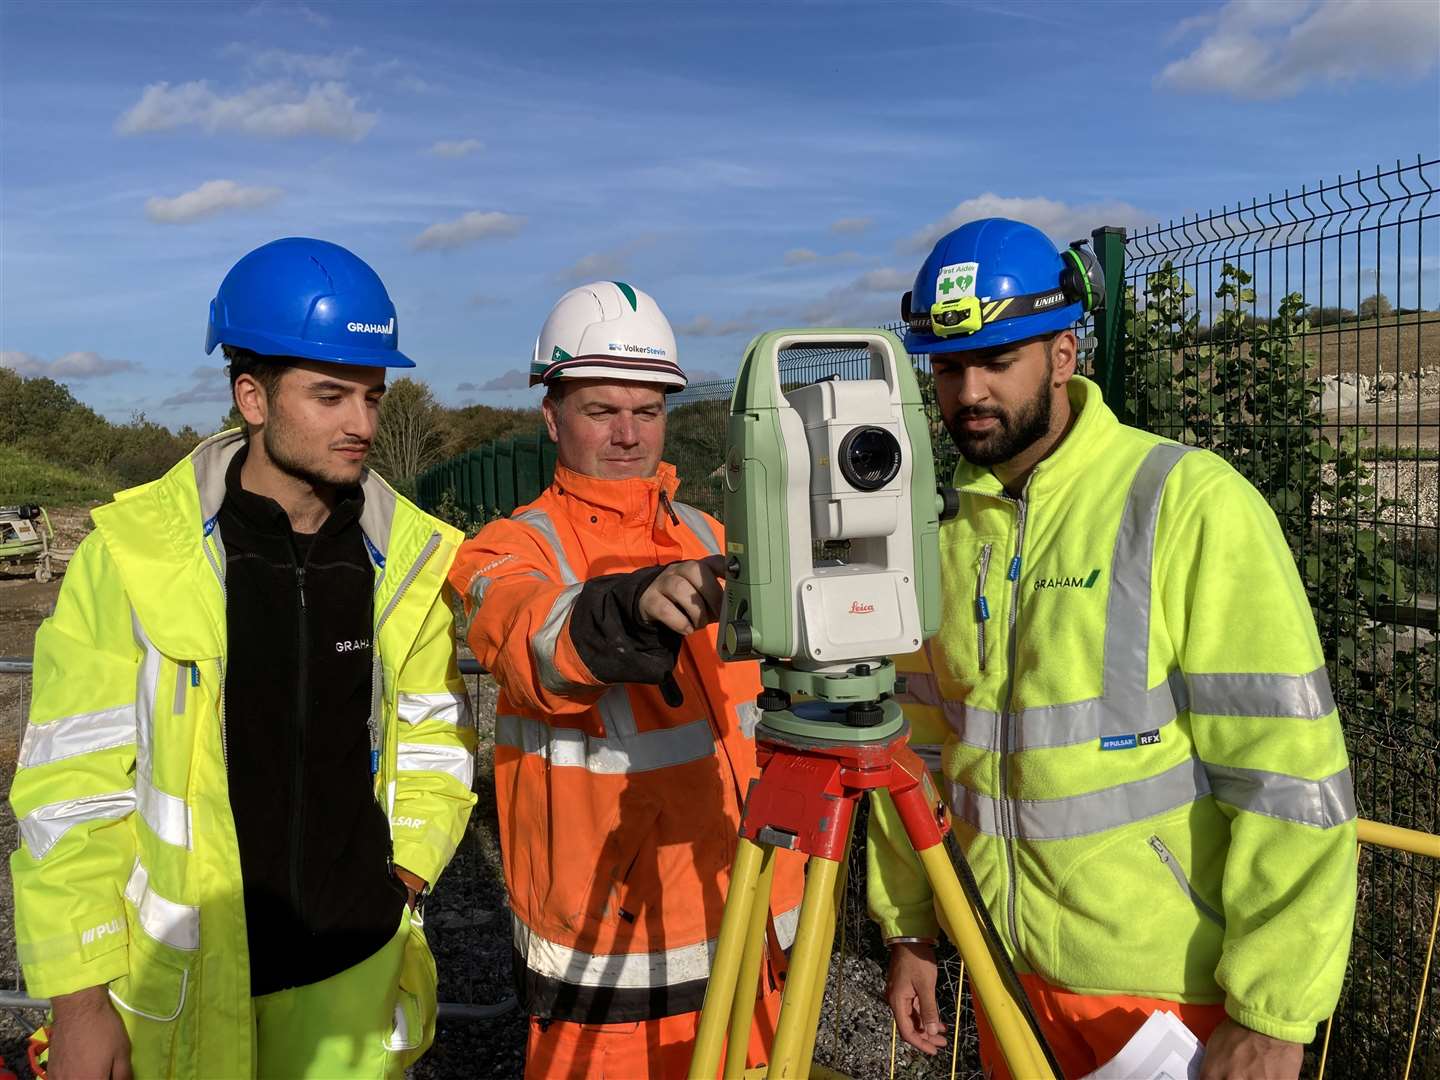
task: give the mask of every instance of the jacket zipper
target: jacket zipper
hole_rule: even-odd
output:
[[[1025,498],[1029,480],[1018,498],[1002,496],[1015,504],[1017,512],[1016,548],[1007,576],[1011,582],[1011,591],[1008,628],[1006,688],[1001,719],[999,786],[1001,802],[1001,831],[1006,853],[1008,874],[1007,887],[1007,920],[1012,946],[1019,953],[1017,906],[1014,806],[1009,797],[1009,769],[1013,738],[1012,707],[1015,679],[1017,640],[1016,628],[1020,590],[1019,573],[1022,557],[1027,508]]]
[[[1201,915],[1222,929],[1226,926],[1224,918],[1202,898],[1194,888],[1177,860],[1157,835],[1152,835],[1147,841],[1161,861],[1170,871],[1181,889]]]
[[[222,749],[222,762],[228,776],[228,744],[225,709],[225,688],[226,674],[223,655],[217,659],[217,667],[219,675],[219,712]],[[224,574],[212,549],[210,536],[202,537],[202,547],[211,566],[218,579],[222,593],[222,606],[228,607],[228,594]]]
[[[981,550],[975,600],[976,606],[978,664],[980,672],[986,671],[986,641],[985,628],[990,616],[989,604],[985,594],[985,590],[992,549],[992,545],[986,543]]]
[[[294,756],[292,770],[291,845],[291,895],[297,919],[304,925],[304,902],[301,876],[303,865],[304,813],[303,775],[308,719],[308,666],[310,657],[308,645],[308,617],[305,593],[305,571],[310,549],[303,564],[297,557],[295,568],[297,592],[299,601],[297,625],[299,659],[296,695],[296,713],[293,731]]]

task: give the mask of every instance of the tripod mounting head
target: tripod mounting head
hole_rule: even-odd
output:
[[[732,395],[723,475],[728,579],[719,635],[722,659],[761,659],[764,690],[758,701],[767,725],[799,736],[854,740],[886,737],[901,725],[891,656],[913,652],[940,627],[938,530],[942,501],[937,491],[928,425],[915,373],[899,339],[888,331],[872,329],[792,329],[761,334],[748,347]],[[866,378],[832,378],[786,388],[781,379],[781,352],[818,349],[865,352]],[[844,549],[842,557],[816,561],[816,543]]]

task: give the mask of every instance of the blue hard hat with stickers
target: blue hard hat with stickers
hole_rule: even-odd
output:
[[[1082,240],[1061,251],[1039,228],[1005,218],[985,218],[964,225],[940,238],[918,273],[912,289],[902,297],[901,314],[907,328],[904,345],[911,354],[937,354],[995,347],[1073,327],[1086,313],[1103,307],[1105,288],[1100,264]]]
[[[223,343],[265,356],[290,357],[350,365],[409,368],[416,365],[398,349],[398,330],[395,307],[377,273],[359,257],[341,246],[316,239],[293,237],[273,241],[248,253],[229,270],[211,304],[205,348],[207,354]]]

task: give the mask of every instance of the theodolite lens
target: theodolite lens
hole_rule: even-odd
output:
[[[862,426],[847,432],[841,443],[839,452],[840,470],[846,481],[860,491],[875,491],[885,486],[897,476],[901,463],[901,447],[895,436],[888,429],[872,426]]]

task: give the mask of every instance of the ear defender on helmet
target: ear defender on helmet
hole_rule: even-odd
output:
[[[1086,247],[1087,241],[1079,240],[1072,243],[1061,255],[1065,265],[1060,277],[1060,285],[1069,301],[1081,303],[1084,311],[1089,312],[1102,309],[1105,303],[1105,282],[1102,268],[1097,257]]]

